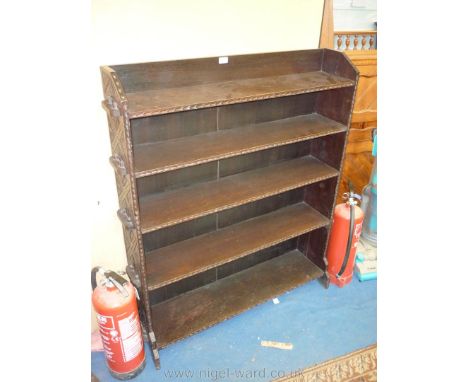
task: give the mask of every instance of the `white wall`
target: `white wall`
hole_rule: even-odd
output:
[[[93,126],[93,139],[87,151],[94,164],[91,187],[94,198],[91,256],[92,266],[99,265],[117,270],[125,268],[126,260],[121,226],[116,216],[118,203],[113,171],[107,161],[111,153],[105,113],[100,107],[102,96],[99,66],[116,64],[251,53],[318,48],[323,7],[323,0],[116,0],[92,0],[92,44],[95,69],[95,91],[91,95],[96,106],[95,117],[91,122]],[[93,316],[92,324],[95,329],[95,320]]]
[[[376,30],[375,20],[377,22],[377,0],[334,0],[333,4],[334,10],[334,30],[337,31],[372,30]]]

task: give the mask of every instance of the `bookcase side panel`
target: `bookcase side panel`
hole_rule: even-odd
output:
[[[103,103],[107,112],[112,154],[112,158],[116,159],[120,165],[115,172],[120,211],[125,210],[132,220],[133,228],[122,227],[127,256],[128,265],[134,267],[141,283],[140,292],[144,307],[148,329],[152,333],[151,314],[147,289],[145,264],[139,218],[139,210],[135,178],[133,172],[132,142],[130,132],[130,123],[127,112],[126,97],[119,82],[118,78],[113,70],[107,67],[102,67],[101,72],[104,95],[106,99]]]
[[[307,247],[307,257],[325,271],[321,281],[327,288],[329,283],[326,254],[331,228],[333,212],[337,202],[339,185],[341,181],[345,149],[347,143],[356,90],[356,85],[352,87],[321,92],[317,97],[316,108],[317,112],[329,118],[346,125],[347,127],[346,132],[334,135],[334,137],[328,136],[323,139],[313,141],[311,145],[311,154],[335,168],[339,171],[339,176],[333,183],[327,185],[329,196],[325,198],[328,199],[328,215],[331,219],[330,226],[313,232],[309,235]],[[344,57],[338,57],[338,55],[345,56],[342,53],[325,50],[323,68],[351,79],[355,79],[357,85],[358,75],[353,65]],[[317,194],[306,193],[306,201],[312,206],[325,195],[317,198]],[[332,69],[333,65],[331,58],[336,60],[334,70]]]

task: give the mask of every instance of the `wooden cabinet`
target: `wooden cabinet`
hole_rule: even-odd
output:
[[[101,68],[105,100],[102,104],[107,111],[112,148],[111,163],[115,169],[120,207],[118,214],[122,222],[129,267],[127,271],[139,290],[146,318],[145,323],[156,359],[157,349],[204,329],[312,279],[320,278],[327,283],[326,264],[324,257],[353,103],[357,73],[346,57],[341,53],[326,49],[234,56],[228,57],[223,65],[218,57],[200,59],[108,66]]]
[[[359,73],[359,83],[357,87],[348,140],[342,172],[342,179],[339,190],[339,195],[348,191],[348,180],[351,181],[354,187],[354,191],[360,194],[365,186],[369,183],[374,161],[372,154],[373,138],[373,132],[377,127],[377,50],[349,50],[344,52],[355,66]]]

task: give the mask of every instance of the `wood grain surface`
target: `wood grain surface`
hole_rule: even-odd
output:
[[[328,224],[329,220],[303,202],[295,205],[286,207],[271,213],[233,225],[221,230],[209,233],[162,248],[147,254],[148,289],[154,289],[228,262],[258,251]]]
[[[272,98],[314,92],[323,90],[354,86],[354,81],[335,75],[320,71],[305,73],[289,74],[272,77],[241,79],[209,84],[149,90],[133,93],[127,93],[128,103],[128,111],[131,118],[135,118],[196,109]]]
[[[235,129],[228,129],[205,134],[200,134],[188,137],[153,143],[139,145],[135,147],[135,177],[141,177],[234,156],[310,139],[347,130],[346,126],[315,113],[308,115],[297,116],[270,122],[261,123]]]
[[[164,347],[169,344],[242,312],[249,308],[306,282],[321,276],[323,272],[311,262],[300,252],[295,250],[242,271],[152,307],[153,322],[159,346]]]
[[[338,175],[338,171],[311,156],[307,156],[284,162],[256,170],[226,177],[216,181],[203,183],[164,193],[146,196],[140,200],[142,233],[144,233],[213,213],[280,193]]]
[[[333,210],[358,77],[356,69],[346,55],[330,49],[308,50],[229,56],[223,65],[217,57],[101,67],[105,100],[101,103],[107,111],[113,156],[119,159],[116,175],[120,209],[125,209],[132,224],[123,228],[128,262],[138,275],[144,312],[143,323],[150,336],[154,356],[158,359],[157,346],[164,346],[217,323],[314,278],[326,276],[325,252],[329,234],[329,218]],[[361,116],[369,117],[365,110]]]

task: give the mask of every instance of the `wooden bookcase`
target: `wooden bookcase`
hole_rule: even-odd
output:
[[[112,150],[111,163],[115,169],[120,208],[117,214],[122,221],[128,263],[127,272],[139,291],[145,324],[153,350],[155,361],[159,362],[157,349],[204,329],[308,281],[318,278],[327,283],[325,252],[350,120],[358,74],[344,54],[327,49],[230,56],[227,64],[220,64],[218,57],[175,61],[109,66],[101,68]]]

